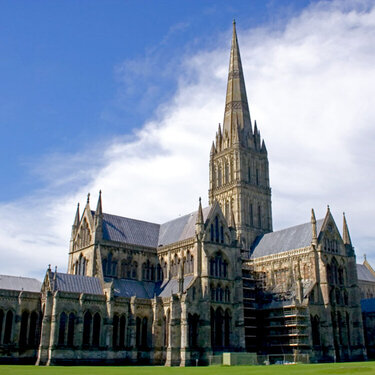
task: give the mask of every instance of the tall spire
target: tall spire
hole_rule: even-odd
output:
[[[347,223],[345,215],[345,213],[343,213],[343,241],[345,245],[352,245],[352,244],[351,240]]]
[[[227,86],[226,101],[223,126],[223,130],[224,136],[226,132],[230,133],[234,121],[238,122],[238,126],[240,129],[251,130],[251,123],[250,116],[242,67],[236,31],[236,24],[233,20],[233,32],[230,56],[229,70]]]

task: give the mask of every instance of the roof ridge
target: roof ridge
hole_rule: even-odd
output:
[[[199,210],[194,210],[196,211],[193,211],[189,213],[185,214],[174,219],[168,220],[168,221],[161,224],[160,225],[168,224],[169,223],[182,218],[196,214],[198,211]],[[209,205],[207,206],[203,208],[202,209],[203,212],[205,210],[212,207],[212,205]]]
[[[0,277],[6,277],[19,278],[28,279],[35,280],[39,282],[42,282],[36,278],[32,277],[22,276],[8,275],[4,274],[0,274]]]
[[[131,218],[129,217],[123,216],[112,214],[107,213],[103,213],[103,216],[111,216],[121,218],[138,222],[146,223],[148,224],[159,225],[159,226],[162,224],[152,222],[150,221],[143,220]]]
[[[311,221],[300,224],[295,225],[288,227],[275,231],[263,234],[265,235],[263,236],[267,235],[271,235],[269,234],[281,232],[289,229],[294,228],[300,227],[304,225],[311,225]],[[316,222],[324,221],[324,218],[320,218],[322,219],[317,219]]]

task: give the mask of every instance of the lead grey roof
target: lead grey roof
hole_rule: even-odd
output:
[[[172,279],[164,282],[158,287],[157,294],[160,297],[169,297],[173,294],[176,294],[178,291],[179,283],[178,279]],[[183,291],[185,292],[188,288],[191,282],[194,278],[194,276],[190,275],[184,277],[183,286]]]
[[[4,275],[0,275],[0,289],[13,290],[18,291],[41,292],[41,283],[39,280],[32,278],[16,276]]]
[[[375,312],[375,298],[371,298],[373,299],[367,299],[361,300],[361,306],[362,312]]]
[[[137,245],[154,248],[166,245],[193,237],[195,234],[195,227],[198,211],[183,216],[160,225],[158,224],[134,219],[103,213],[103,239],[118,242]],[[204,220],[206,220],[212,206],[209,206],[203,209]],[[96,213],[91,211],[93,216]]]
[[[156,248],[158,244],[159,229],[160,225],[158,224],[122,217],[109,214],[103,214],[103,239],[108,240]]]
[[[197,219],[198,211],[183,216],[163,224],[160,227],[158,246],[163,246],[190,238],[195,235],[195,224]],[[203,209],[203,216],[205,221],[211,209],[211,205]]]
[[[278,231],[265,234],[257,237],[251,252],[250,258],[258,258],[264,256],[275,254],[295,249],[305,248],[311,244],[312,236],[312,229],[311,222],[291,227]],[[324,219],[321,219],[316,221],[318,236],[323,225]]]
[[[371,272],[365,265],[361,264],[357,264],[357,272],[358,280],[364,281],[375,282],[375,278],[373,274]]]
[[[99,279],[95,277],[92,277],[77,275],[62,273],[56,273],[56,279],[54,272],[50,272],[51,287],[53,291],[60,291],[78,293],[82,293],[99,295],[103,295],[102,287]]]
[[[176,294],[178,291],[178,285],[179,281],[176,279],[166,280],[161,283],[159,282],[157,283],[125,279],[116,279],[106,278],[104,281],[109,282],[113,281],[114,295],[118,297],[130,297],[135,296],[138,298],[152,299],[154,296],[163,297],[169,297],[173,294]],[[194,276],[190,275],[184,277],[183,287],[183,291],[187,290],[191,282],[194,278]]]
[[[136,280],[122,279],[107,279],[106,277],[105,281],[113,281],[114,291],[114,296],[129,297],[135,296],[139,298],[149,298],[147,299],[153,298],[155,289],[155,283],[151,282],[144,282]]]

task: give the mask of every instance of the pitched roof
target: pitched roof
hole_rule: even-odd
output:
[[[41,291],[41,283],[38,279],[16,276],[4,275],[0,275],[0,289],[20,291],[39,292]]]
[[[154,248],[161,246],[166,245],[193,237],[195,234],[195,224],[197,219],[198,211],[183,216],[160,225],[158,224],[124,217],[103,213],[103,239],[118,242],[137,245]],[[203,215],[205,221],[211,209],[211,205],[203,209]],[[95,212],[91,211],[94,217]]]
[[[312,236],[312,231],[311,222],[291,227],[278,231],[265,234],[257,237],[253,246],[251,253],[250,258],[257,258],[265,256],[302,248],[309,246],[311,244]],[[318,235],[325,219],[321,219],[316,221],[317,229]]]
[[[108,282],[113,281],[114,291],[114,295],[120,297],[130,297],[135,296],[138,298],[152,299],[155,295],[159,297],[169,297],[173,294],[178,293],[178,280],[176,279],[167,280],[158,283],[141,281],[136,280],[122,279],[116,279],[106,278],[105,281]],[[191,282],[194,278],[194,276],[190,275],[184,277],[183,291],[186,291]]]
[[[183,216],[163,224],[160,227],[158,246],[168,245],[172,243],[184,240],[193,237],[195,234],[195,224],[197,219],[198,211]],[[205,221],[211,209],[211,205],[203,209],[203,215]]]
[[[95,277],[91,277],[71,274],[63,273],[56,273],[56,277],[54,280],[55,274],[54,272],[50,272],[50,277],[52,289],[54,291],[60,291],[78,293],[82,293],[99,295],[103,295],[102,287],[99,279]]]
[[[178,279],[170,279],[172,280],[167,280],[160,285],[157,289],[157,295],[160,297],[169,297],[173,294],[176,294],[178,291],[179,283]],[[184,277],[183,287],[183,291],[187,290],[191,282],[194,278],[194,276],[190,275]]]
[[[107,278],[104,280],[108,282],[113,280],[114,292],[114,296],[128,297],[137,296],[135,297],[149,299],[154,297],[155,283],[151,282],[145,282],[136,280],[122,279],[113,279]]]
[[[361,300],[361,306],[362,312],[375,312],[375,298],[371,298],[373,299],[367,299]]]
[[[375,282],[375,277],[371,272],[365,265],[361,264],[357,264],[357,272],[358,280],[365,281]]]
[[[103,214],[103,239],[143,246],[156,248],[158,244],[159,229],[160,225],[158,224],[108,214]]]

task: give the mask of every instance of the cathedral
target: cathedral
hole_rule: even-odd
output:
[[[0,363],[34,363],[40,365],[77,364],[145,364],[175,366],[206,365],[212,356],[224,353],[248,352],[258,355],[306,355],[310,362],[365,360],[375,351],[374,335],[368,335],[375,326],[375,272],[367,262],[358,266],[345,215],[340,231],[328,207],[324,218],[317,219],[313,210],[306,215],[306,223],[273,232],[271,193],[267,148],[256,123],[251,120],[247,98],[238,42],[234,22],[223,124],[218,127],[209,155],[209,207],[202,207],[200,198],[193,213],[159,224],[105,213],[105,195],[100,192],[97,202],[92,208],[89,195],[82,211],[78,205],[71,232],[67,273],[48,268],[42,283],[34,279],[0,275]]]

